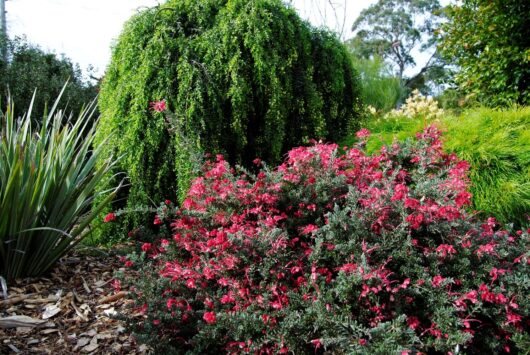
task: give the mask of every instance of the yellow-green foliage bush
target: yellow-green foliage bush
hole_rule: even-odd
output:
[[[102,116],[98,131],[98,141],[113,133],[106,152],[124,156],[119,169],[126,171],[131,182],[126,204],[114,206],[131,208],[166,199],[176,200],[187,192],[195,161],[202,152],[223,153],[233,163],[248,165],[258,156],[269,162],[277,162],[290,147],[302,144],[313,138],[339,139],[356,126],[359,108],[358,79],[347,50],[333,34],[312,27],[279,0],[170,0],[164,4],[139,13],[128,21],[113,50],[112,59],[101,88],[100,105]],[[174,121],[168,126],[166,114],[149,110],[150,102],[165,100],[169,111],[174,112]]]
[[[459,158],[467,160],[471,165],[470,175],[472,182],[470,191],[473,195],[473,209],[494,215],[503,222],[525,222],[530,214],[530,107],[517,109],[497,110],[482,108],[466,111],[458,116],[446,115],[436,122],[444,131],[444,147],[447,152],[455,152]],[[393,139],[404,140],[413,136],[431,120],[425,120],[421,117],[412,120],[404,116],[387,119],[377,119],[367,122],[367,126],[373,133],[367,147],[369,151],[377,150],[385,143],[391,143]],[[353,136],[344,142],[349,145],[353,140]]]

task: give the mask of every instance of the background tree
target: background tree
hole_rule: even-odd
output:
[[[336,141],[356,127],[360,103],[358,77],[346,47],[330,32],[313,28],[280,0],[170,0],[164,4],[139,13],[128,21],[113,50],[112,58],[102,85],[99,103],[102,115],[98,131],[99,141],[111,136],[107,151],[124,157],[118,171],[126,171],[130,179],[130,189],[121,204],[113,207],[132,209],[166,199],[176,200],[187,192],[197,156],[204,152],[224,154],[230,162],[251,166],[254,159],[259,157],[270,163],[278,162],[289,148],[320,138]],[[123,235],[124,228],[141,222],[128,215],[108,228],[119,226],[121,230],[101,230],[102,235]],[[169,124],[167,114],[149,110],[150,102],[165,100],[170,111],[174,112]]]
[[[449,20],[442,28],[440,49],[448,59],[455,61],[460,68],[460,72],[456,75],[455,80],[464,94],[474,98],[482,104],[490,106],[504,106],[515,103],[526,105],[530,104],[530,2],[517,0],[464,0],[461,4],[450,6],[447,11]]]
[[[356,35],[349,42],[350,47],[354,47],[357,54],[366,58],[380,56],[392,65],[398,78],[402,80],[404,85],[412,89],[424,87],[428,80],[439,79],[445,66],[436,50],[434,33],[441,21],[441,7],[438,0],[381,0],[362,11],[352,27]],[[430,53],[430,57],[425,65],[420,69],[418,73],[409,78],[405,78],[405,69],[417,65],[413,54],[415,50],[422,52]]]
[[[84,79],[82,72],[78,65],[74,65],[69,58],[64,56],[59,57],[52,53],[46,53],[37,46],[31,44],[24,38],[7,39],[7,63],[2,63],[0,67],[2,78],[1,86],[2,100],[4,107],[9,93],[15,105],[15,116],[21,116],[25,113],[23,109],[27,107],[31,101],[34,91],[37,91],[32,111],[38,118],[43,113],[47,104],[53,104],[67,80],[69,83],[59,103],[59,107],[66,107],[68,112],[80,112],[82,107],[94,99],[97,94],[95,85]]]

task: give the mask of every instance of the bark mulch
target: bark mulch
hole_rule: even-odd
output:
[[[116,255],[105,251],[90,255],[78,252],[61,259],[57,266],[45,277],[16,280],[8,285],[8,298],[4,299],[0,293],[0,354],[145,354],[150,352],[146,346],[137,344],[132,336],[126,332],[124,325],[113,317],[117,312],[124,313],[130,312],[127,307],[128,301],[124,292],[116,292],[112,286],[114,272],[123,267]]]

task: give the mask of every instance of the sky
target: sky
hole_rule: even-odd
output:
[[[39,45],[43,50],[60,54],[64,54],[85,71],[90,64],[94,67],[96,76],[102,76],[110,59],[112,43],[119,35],[125,21],[142,8],[154,6],[165,1],[161,0],[6,0],[7,24],[9,37],[25,35],[30,42]],[[351,37],[351,26],[361,11],[377,0],[287,0],[297,10],[301,17],[310,21],[313,25],[318,26],[326,25],[333,29],[343,33],[343,40]]]

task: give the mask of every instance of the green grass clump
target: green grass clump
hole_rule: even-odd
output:
[[[471,191],[473,195],[473,208],[485,215],[492,215],[502,222],[514,222],[520,224],[527,222],[530,213],[530,107],[516,109],[496,110],[481,108],[466,111],[458,116],[448,115],[438,121],[404,118],[370,120],[364,125],[373,133],[367,144],[367,151],[372,152],[396,139],[401,141],[413,136],[428,124],[437,124],[444,132],[444,146],[447,152],[454,152],[462,159],[467,160],[470,164]],[[343,143],[350,146],[356,139],[352,134]]]

